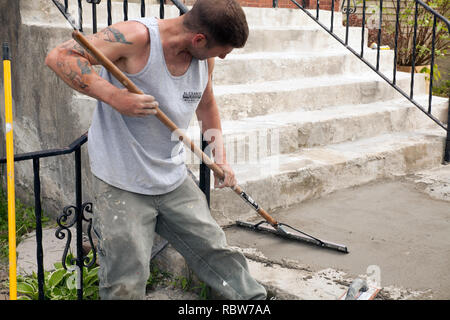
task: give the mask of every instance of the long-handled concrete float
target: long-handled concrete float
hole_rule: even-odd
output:
[[[272,217],[262,208],[238,185],[231,188],[261,216],[266,220],[254,225],[249,223],[237,221],[237,226],[246,227],[256,231],[263,231],[273,233],[284,238],[306,242],[326,248],[337,250],[341,252],[348,253],[347,247],[343,245],[321,240],[285,224],[278,222]],[[104,67],[131,92],[138,94],[144,94],[129,78],[101,52],[94,46],[89,41],[80,31],[77,23],[58,0],[52,0],[73,28],[72,37],[85,49]],[[157,107],[156,117],[173,132],[177,135],[179,139],[215,173],[219,178],[224,179],[224,171],[216,164],[199,148],[187,137],[185,133],[181,130]],[[286,228],[294,230],[296,234],[287,231]],[[267,223],[269,226],[262,226]]]

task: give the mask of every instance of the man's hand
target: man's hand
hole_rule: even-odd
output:
[[[214,185],[216,189],[217,188],[234,187],[237,183],[234,172],[231,167],[227,164],[217,164],[223,171],[225,175],[224,179],[219,178],[219,177],[215,172],[214,175],[215,181]]]
[[[153,96],[149,95],[141,94],[137,94],[130,92],[126,89],[120,89],[112,95],[109,104],[115,109],[122,114],[127,116],[136,117],[143,117],[156,114],[159,104]]]

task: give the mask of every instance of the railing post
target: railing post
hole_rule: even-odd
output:
[[[320,0],[316,0],[316,18],[318,21],[319,17],[320,5]]]
[[[433,23],[432,41],[431,60],[431,68],[429,78],[430,76],[429,82],[430,80],[429,87],[429,101],[428,112],[431,113],[432,103],[432,92],[433,86],[434,68],[435,52],[436,32],[436,28],[437,20],[436,16],[434,16]]]
[[[395,86],[396,82],[397,64],[398,47],[399,27],[400,4],[400,0],[397,0],[396,15],[395,37],[394,42],[394,57],[393,76],[393,83]]]
[[[350,9],[349,10],[350,4],[350,0],[347,0],[347,4],[345,14],[346,12],[346,23],[345,40],[345,45],[348,45],[349,35],[349,23],[350,23],[349,19]]]
[[[200,173],[199,171],[200,181],[199,186],[205,195],[208,203],[208,206],[210,206],[210,170],[202,161],[200,165]],[[203,135],[201,135],[202,146],[202,150],[209,158],[210,156],[210,152],[207,152],[206,148],[208,145],[207,141],[203,140]]]
[[[446,142],[444,154],[444,161],[445,163],[449,163],[450,161],[450,124],[450,98],[449,96],[448,105],[448,112],[447,117],[448,115],[447,125],[447,129]]]
[[[366,9],[366,0],[363,0],[362,17],[362,26],[361,43],[361,52],[360,56],[362,59],[364,54],[365,40],[365,27]]]
[[[97,17],[96,6],[102,1],[100,0],[86,0],[87,2],[92,4],[92,13],[93,29],[93,33],[96,33],[97,31]]]
[[[76,194],[76,249],[77,253],[76,264],[77,265],[76,272],[78,273],[77,280],[77,294],[78,300],[82,300],[83,296],[83,259],[82,236],[82,223],[83,219],[82,204],[82,194],[81,171],[81,147],[79,146],[75,151],[75,172]]]
[[[145,17],[145,0],[141,0],[141,17]]]
[[[82,32],[83,32],[83,20],[82,16],[83,18],[82,5],[82,0],[78,0],[78,9],[79,21],[78,23],[79,27],[79,31]]]
[[[123,0],[123,7],[124,17],[124,21],[127,21],[128,19],[128,0]]]
[[[40,175],[40,163],[39,158],[34,158],[33,161],[34,187],[35,209],[36,231],[36,246],[37,266],[38,290],[39,300],[45,300],[44,289],[44,267],[43,263],[42,228],[42,219],[41,198]]]
[[[379,17],[378,27],[377,44],[377,51],[376,66],[376,70],[378,71],[380,67],[380,52],[382,28],[382,20],[383,4],[383,0],[380,0]]]
[[[414,26],[413,42],[412,53],[411,73],[410,92],[410,99],[413,99],[414,85],[415,62],[416,56],[416,41],[417,37],[418,21],[418,3],[416,0],[415,5]]]
[[[332,0],[331,3],[331,19],[330,32],[333,32],[334,24],[334,16],[335,4],[335,0]]]
[[[111,13],[112,9],[111,0],[107,0],[107,24],[109,27],[112,23],[112,11]]]
[[[164,19],[164,0],[160,0],[160,19]]]

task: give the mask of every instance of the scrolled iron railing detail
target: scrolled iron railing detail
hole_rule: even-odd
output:
[[[88,223],[87,228],[87,235],[90,246],[92,248],[93,256],[91,260],[90,261],[88,256],[84,256],[83,259],[83,263],[84,267],[90,268],[92,266],[96,263],[96,251],[94,243],[92,237],[92,218],[86,218],[84,212],[89,212],[87,213],[93,214],[93,205],[91,202],[87,202],[82,205],[81,215],[82,213],[82,220]]]
[[[356,12],[357,8],[356,0],[352,0],[352,4],[350,6],[350,0],[344,1],[346,0],[343,0],[341,4],[341,9],[342,13],[348,14],[346,13],[352,14]],[[334,3],[334,0],[333,1]]]
[[[70,249],[72,237],[72,231],[69,229],[74,226],[80,219],[88,223],[87,230],[87,235],[90,246],[92,248],[93,254],[92,260],[87,255],[83,255],[83,257],[78,257],[71,259],[70,264],[77,264],[77,261],[82,261],[82,266],[88,268],[92,266],[96,263],[96,251],[91,234],[92,226],[92,218],[86,218],[84,213],[87,212],[91,214],[93,213],[93,205],[91,202],[87,202],[82,205],[80,210],[75,206],[72,205],[64,207],[63,212],[57,219],[58,228],[55,232],[56,237],[61,240],[67,238],[62,258],[62,265],[64,269],[68,270],[66,263],[68,253]],[[81,217],[78,216],[80,213]]]
[[[63,212],[57,219],[57,223],[59,227],[55,232],[56,237],[61,240],[67,238],[62,258],[62,262],[63,268],[67,270],[66,262],[67,258],[68,252],[70,248],[72,237],[72,233],[70,228],[74,226],[77,221],[77,208],[74,206],[67,206],[63,208]],[[75,264],[76,260],[72,259],[71,264]],[[72,220],[68,219],[72,216]]]

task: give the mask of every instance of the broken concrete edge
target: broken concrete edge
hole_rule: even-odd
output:
[[[284,258],[280,261],[269,259],[255,249],[249,248],[245,249],[237,248],[245,255],[249,263],[250,271],[261,284],[266,287],[269,293],[274,296],[279,300],[337,300],[346,294],[349,287],[356,278],[363,279],[368,283],[371,288],[376,288],[380,290],[374,300],[393,300],[428,299],[432,297],[432,290],[420,291],[394,286],[387,286],[383,287],[376,283],[376,279],[371,278],[369,274],[361,274],[356,277],[352,277],[343,270],[339,270],[330,268],[315,270],[308,266],[302,264],[297,261]]]
[[[422,192],[426,194],[432,198],[437,200],[450,201],[450,165],[444,162],[443,164],[435,168],[428,170],[424,170],[408,175],[404,176],[403,180],[413,182],[415,185],[417,190]]]
[[[296,261],[287,259],[277,260],[269,259],[260,252],[253,248],[230,247],[241,252],[247,259],[250,273],[266,288],[269,298],[273,297],[279,300],[336,300],[341,298],[355,279],[342,270],[336,270],[332,268],[323,269],[315,271],[311,268]],[[153,260],[158,267],[176,277],[189,277],[193,287],[201,286],[202,282],[188,266],[181,255],[169,245]],[[392,286],[380,287],[366,274],[356,277],[365,280],[373,287],[380,289],[374,300],[403,300],[423,298],[427,299],[432,296],[432,291],[416,291],[406,288]],[[218,292],[211,292],[209,299],[223,299]]]
[[[230,247],[234,250],[241,252],[247,259],[250,273],[265,287],[268,293],[268,298],[274,297],[278,300],[336,300],[343,296],[354,279],[341,270],[331,268],[316,270],[297,261],[284,258],[280,260],[270,259],[254,248],[248,248]],[[189,299],[200,298],[199,290],[204,284],[196,274],[191,270],[182,256],[172,246],[168,245],[151,261],[162,273],[170,274],[170,280],[163,284],[157,286],[147,293],[147,299]],[[416,291],[406,288],[390,286],[381,288],[375,299],[388,300],[426,299],[432,296],[432,291]],[[178,280],[185,278],[190,284],[188,290],[178,288],[173,284]],[[208,300],[222,300],[220,293],[209,290]],[[53,249],[52,254],[57,263],[61,257],[63,249]],[[376,286],[367,275],[359,275],[358,278],[364,279],[373,286]],[[34,244],[34,238],[30,236],[27,241]],[[46,231],[54,234],[53,228]],[[19,254],[19,258],[25,258],[24,254]],[[51,271],[49,267],[47,263],[46,271]],[[33,259],[29,255],[28,260]]]

